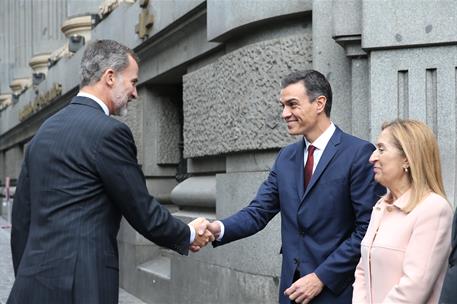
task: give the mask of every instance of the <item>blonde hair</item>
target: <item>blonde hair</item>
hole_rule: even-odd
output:
[[[414,120],[398,119],[384,124],[383,123],[382,130],[387,130],[391,136],[393,143],[403,154],[407,158],[409,165],[409,169],[407,173],[411,184],[411,195],[408,203],[403,209],[403,211],[409,213],[432,191],[446,199],[441,172],[441,165],[438,145],[435,136],[432,131],[425,123]],[[389,193],[384,199],[391,200],[392,198]]]

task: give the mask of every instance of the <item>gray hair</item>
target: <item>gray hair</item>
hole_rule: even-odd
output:
[[[80,86],[81,88],[85,86],[94,84],[101,79],[101,77],[106,70],[110,68],[117,72],[121,71],[128,67],[129,63],[128,55],[130,55],[134,60],[138,62],[138,58],[131,49],[113,40],[95,40],[97,41],[91,42],[87,45],[82,57],[81,63],[80,80]]]

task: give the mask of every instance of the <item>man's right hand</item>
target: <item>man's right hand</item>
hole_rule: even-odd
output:
[[[218,238],[221,232],[221,228],[219,222],[215,221],[211,223],[207,222],[203,223],[206,225],[206,230],[203,235],[203,237],[208,238],[211,242]],[[196,240],[192,243],[189,249],[193,252],[198,252],[202,247],[206,246],[206,242],[204,245],[200,245],[200,244],[197,240],[199,236],[199,234],[197,230]]]

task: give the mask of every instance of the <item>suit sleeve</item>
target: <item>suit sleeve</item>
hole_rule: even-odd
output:
[[[27,156],[27,152],[26,154],[16,187],[12,209],[12,215],[11,245],[14,273],[16,274],[25,249],[29,233],[31,214],[30,184],[27,162],[26,163]]]
[[[169,248],[181,254],[188,254],[190,235],[190,230],[187,224],[173,217],[167,209],[163,207],[149,194],[146,186],[145,179],[136,158],[136,149],[132,135],[128,127],[123,124],[119,124],[109,132],[102,138],[96,153],[96,166],[103,183],[106,192],[111,201],[116,204],[128,222],[139,232],[145,237],[158,245]]]
[[[225,219],[221,220],[224,225],[225,229],[223,238],[219,241],[212,242],[214,247],[253,235],[264,228],[268,223],[280,210],[276,169],[277,159],[270,173],[266,180],[262,184],[259,189],[255,198],[251,201],[249,205],[233,215]],[[280,150],[278,157],[278,159],[281,152]]]
[[[405,252],[402,269],[403,275],[398,282],[388,293],[382,303],[425,303],[448,257],[450,249],[452,212],[449,205],[437,202],[428,208],[424,208],[419,215],[413,228],[413,232],[410,239]]]
[[[354,158],[350,174],[350,198],[355,218],[353,231],[346,240],[341,243],[315,270],[316,274],[326,286],[336,294],[340,293],[349,285],[353,283],[354,274],[354,270],[360,258],[360,244],[366,232],[370,218],[373,206],[379,198],[386,190],[374,181],[372,165],[368,161],[371,154],[374,149],[373,145],[366,143],[354,153]]]

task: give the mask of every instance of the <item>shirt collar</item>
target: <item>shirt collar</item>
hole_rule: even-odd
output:
[[[84,92],[80,91],[77,95],[77,96],[89,98],[95,101],[103,110],[106,115],[109,116],[109,110],[105,103],[101,100],[95,96],[86,92]]]
[[[319,150],[323,151],[333,135],[336,129],[336,128],[333,122],[331,122],[329,127],[312,143],[308,142],[308,141],[305,137],[304,139],[307,147],[311,144],[316,148]]]

